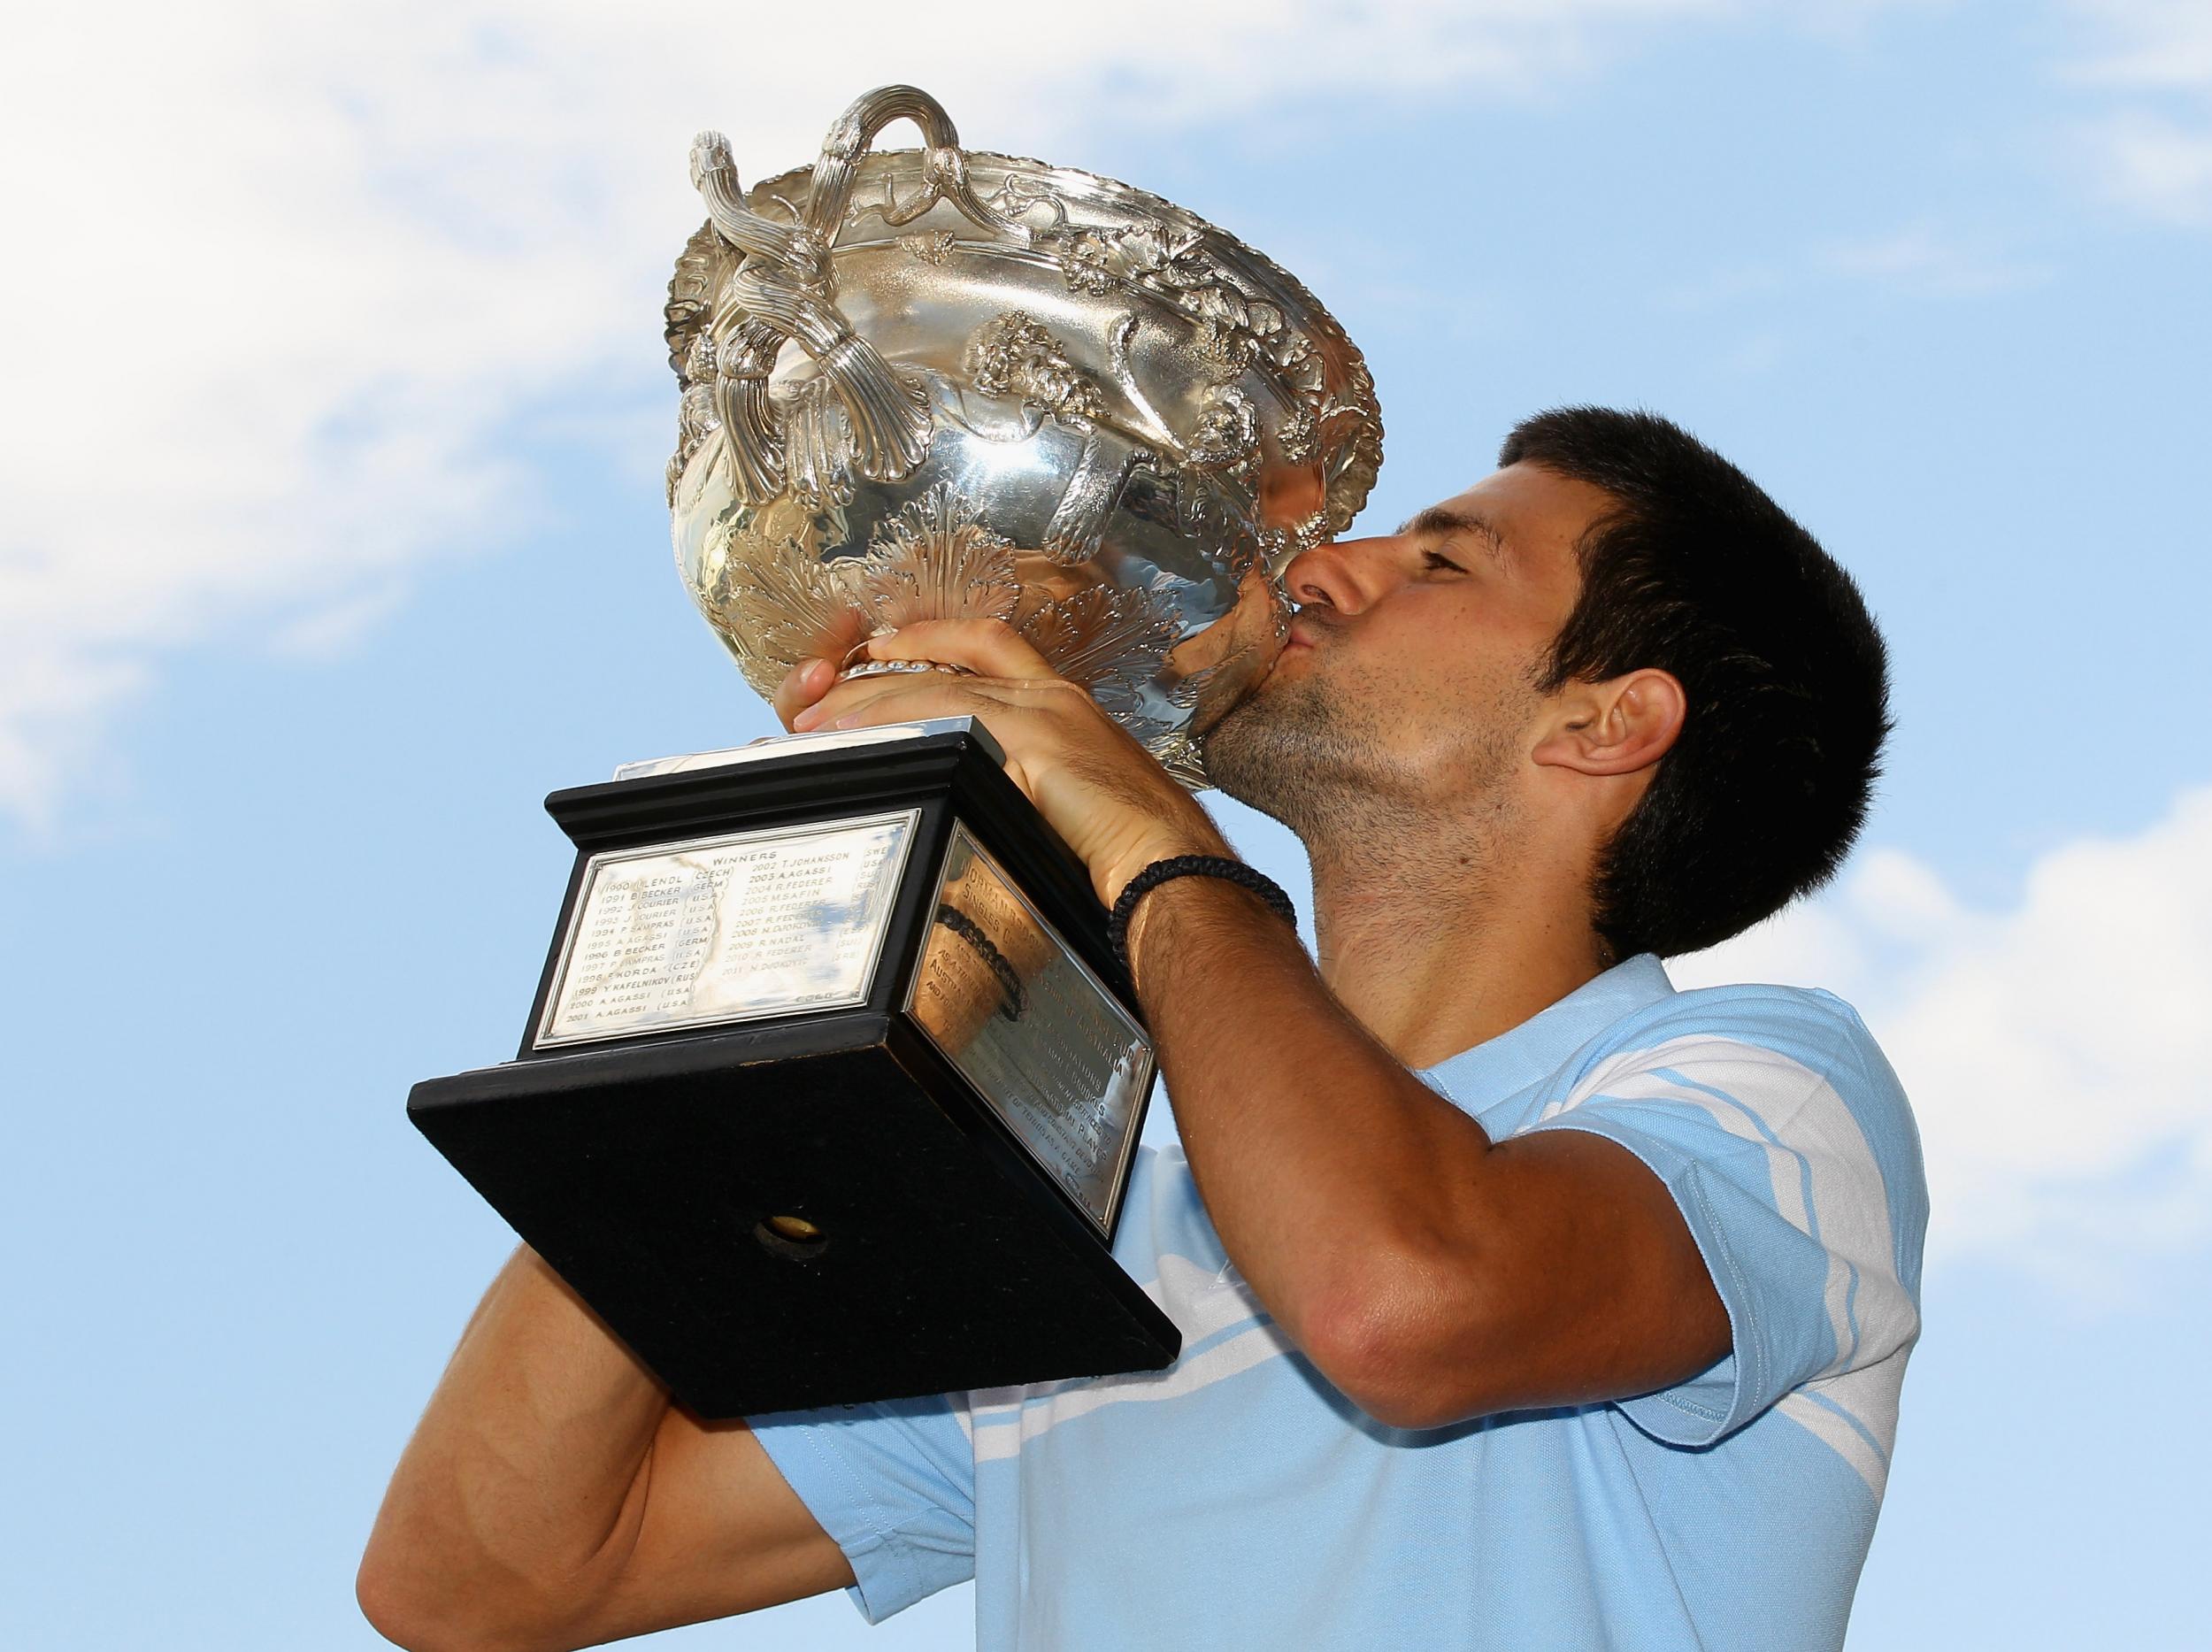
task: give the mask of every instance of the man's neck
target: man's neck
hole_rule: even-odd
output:
[[[1324,980],[1344,1007],[1410,1068],[1422,1069],[1513,1028],[1602,972],[1609,962],[1589,924],[1586,870],[1519,844],[1491,842],[1469,854],[1465,837],[1432,833],[1392,834],[1397,841],[1369,835],[1357,853],[1344,856],[1317,847],[1313,857],[1318,961]],[[1454,846],[1440,855],[1426,847],[1439,842]]]

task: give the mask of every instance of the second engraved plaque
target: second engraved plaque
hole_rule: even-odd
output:
[[[1110,1235],[1153,1068],[1153,1049],[1141,1029],[983,849],[964,825],[956,825],[941,881],[932,929],[910,993],[910,1014],[1033,1156],[1106,1235]]]

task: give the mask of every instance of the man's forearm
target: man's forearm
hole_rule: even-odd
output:
[[[532,1250],[517,1250],[480,1303],[399,1464],[378,1518],[361,1572],[365,1609],[390,1633],[386,1619],[425,1611],[447,1625],[478,1614],[502,1621],[559,1614],[564,1602],[588,1597],[621,1568],[642,1519],[645,1460],[669,1408],[665,1393]]]
[[[1399,1280],[1418,1281],[1422,1256],[1443,1254],[1461,1227],[1455,1193],[1472,1187],[1491,1143],[1476,1123],[1416,1079],[1334,1000],[1289,931],[1254,897],[1227,883],[1196,876],[1174,880],[1147,895],[1132,943],[1136,976],[1194,1174],[1224,1246],[1265,1305],[1297,1343],[1323,1364],[1331,1344],[1363,1337],[1362,1318],[1394,1308],[1387,1297]]]

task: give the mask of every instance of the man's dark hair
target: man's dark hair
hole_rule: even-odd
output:
[[[1656,667],[1681,681],[1688,708],[1684,727],[1638,805],[1601,851],[1594,873],[1594,926],[1619,957],[1647,950],[1668,957],[1708,947],[1747,929],[1833,875],[1862,826],[1889,724],[1886,647],[1855,584],[1809,534],[1738,469],[1672,422],[1649,413],[1575,406],[1542,412],[1518,424],[1500,449],[1500,466],[1525,462],[1603,489],[1617,503],[1578,542],[1581,591],[1544,665],[1543,691]]]

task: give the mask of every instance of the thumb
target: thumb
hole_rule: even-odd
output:
[[[835,682],[836,670],[828,660],[817,658],[803,661],[785,676],[772,698],[772,709],[787,731],[797,714],[821,698]]]

